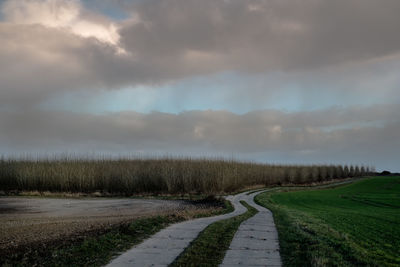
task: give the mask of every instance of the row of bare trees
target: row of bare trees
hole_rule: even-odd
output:
[[[369,166],[315,165],[274,165],[249,162],[240,162],[232,160],[210,159],[192,159],[188,158],[180,159],[167,158],[157,159],[124,159],[70,159],[24,160],[0,159],[0,190],[74,192],[105,192],[113,194],[179,194],[190,193],[217,194],[223,192],[232,192],[256,185],[264,185],[269,186],[287,184],[304,184],[327,181],[341,178],[366,176],[375,170]]]

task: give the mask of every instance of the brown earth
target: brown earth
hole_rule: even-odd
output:
[[[93,232],[103,231],[119,224],[126,223],[140,217],[148,217],[154,215],[170,214],[182,212],[188,212],[206,208],[207,207],[195,205],[187,201],[179,200],[135,199],[122,199],[90,198],[79,199],[57,198],[13,197],[0,197],[0,252],[12,251],[31,244],[44,243],[50,244],[54,241],[58,240],[80,238]]]

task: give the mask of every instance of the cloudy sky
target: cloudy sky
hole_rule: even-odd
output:
[[[75,153],[201,156],[233,157],[240,159],[276,163],[343,163],[373,165],[379,170],[400,171],[400,15],[400,0],[134,0],[0,0],[0,151],[2,155]]]

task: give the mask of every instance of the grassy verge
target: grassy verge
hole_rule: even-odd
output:
[[[229,201],[225,201],[225,207],[222,209],[211,209],[185,212],[185,211],[169,215],[138,219],[130,223],[122,224],[116,227],[88,235],[84,237],[71,240],[55,241],[48,244],[33,244],[26,250],[16,251],[7,255],[1,255],[0,266],[101,266],[108,263],[112,258],[120,252],[126,250],[135,245],[171,224],[189,219],[217,215],[230,212],[234,209]]]
[[[398,252],[400,250],[400,198],[400,177],[380,177],[362,180],[351,184],[331,189],[313,190],[279,193],[262,193],[256,197],[256,202],[270,209],[273,213],[279,235],[282,259],[285,266],[400,266],[400,260]]]
[[[241,215],[231,218],[216,222],[210,225],[204,230],[200,234],[182,254],[178,258],[171,266],[218,266],[223,260],[226,251],[229,247],[235,233],[242,222],[253,216],[257,213],[256,209],[250,206],[246,202],[242,201],[240,202],[247,208],[247,212]]]

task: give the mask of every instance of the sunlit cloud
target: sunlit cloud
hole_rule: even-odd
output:
[[[32,25],[36,24],[67,31],[85,38],[95,38],[99,41],[119,48],[119,41],[120,37],[118,31],[119,26],[104,16],[92,13],[85,9],[78,0],[32,0],[28,1],[24,0],[8,0],[3,3],[1,10],[6,21],[11,23]]]

